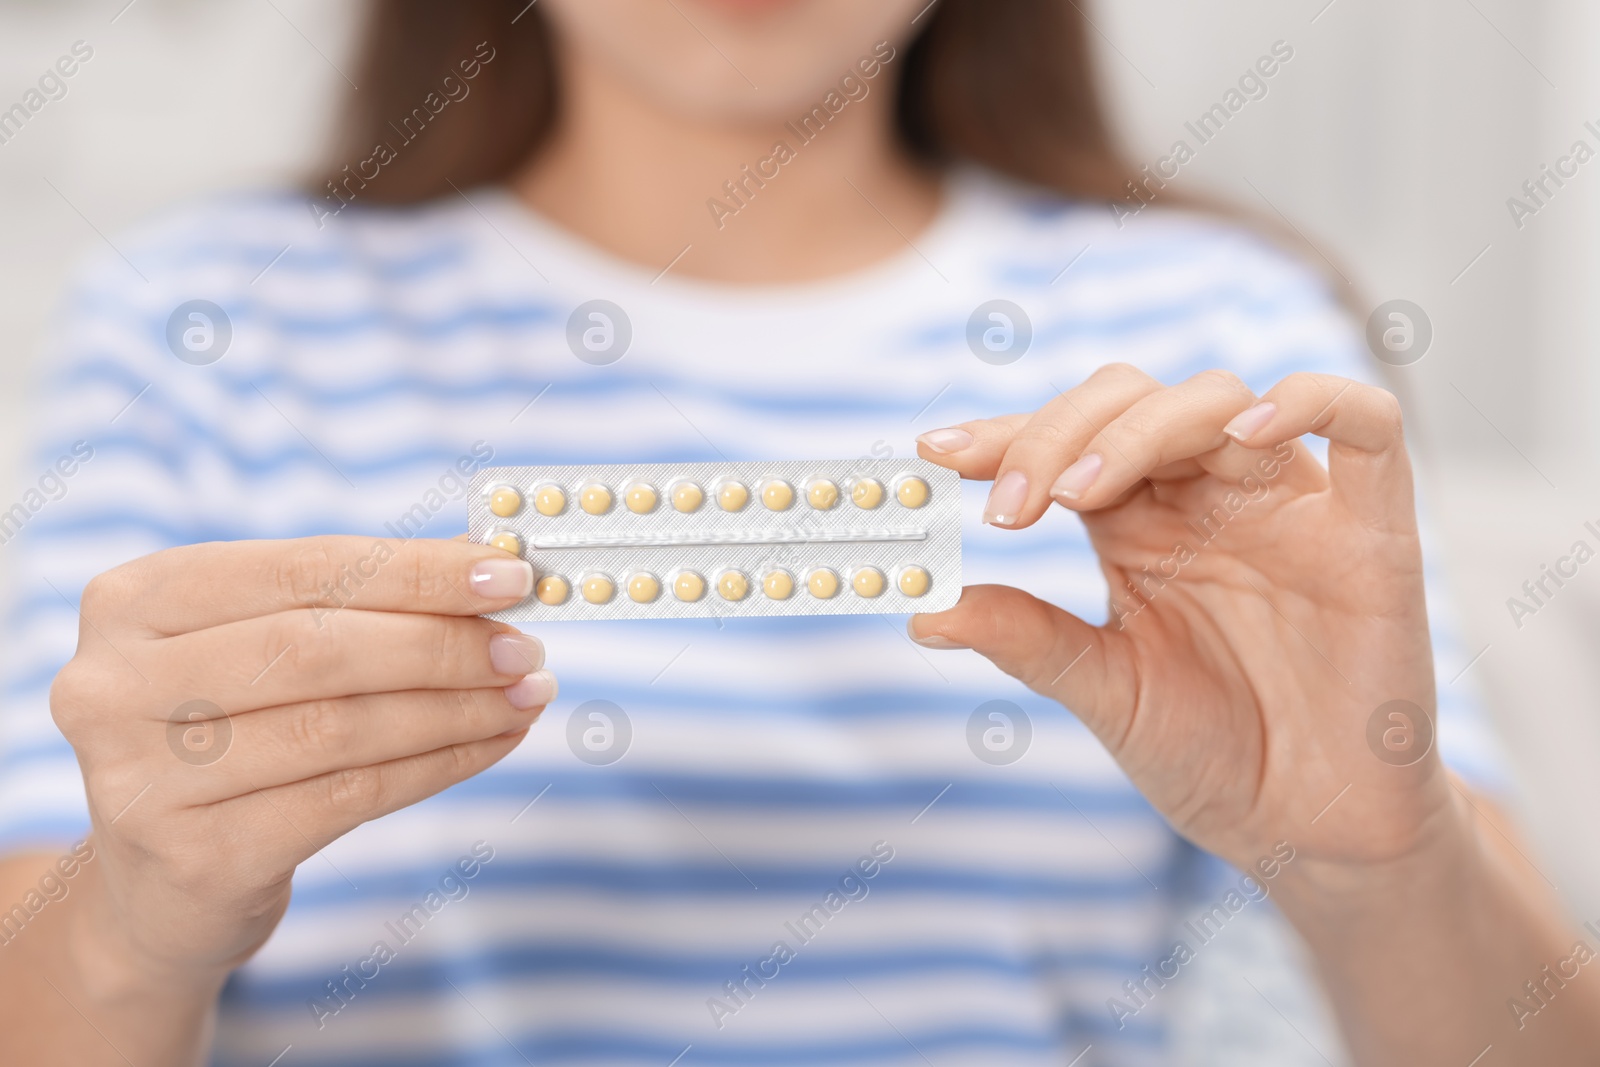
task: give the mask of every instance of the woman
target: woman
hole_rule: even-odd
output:
[[[88,273],[57,351],[41,444],[63,493],[25,511],[7,729],[5,899],[25,901],[1,954],[7,1062],[317,1064],[1168,1063],[1179,1053],[1168,1017],[1189,970],[1274,899],[1305,940],[1355,1059],[1373,1064],[1579,1063],[1596,1042],[1592,991],[1531,987],[1574,951],[1536,877],[1430,743],[1436,703],[1442,742],[1472,736],[1469,716],[1435,691],[1407,464],[1393,398],[1356,382],[1351,330],[1306,270],[1226,225],[1172,212],[1109,213],[1125,188],[1088,79],[1084,27],[1070,4],[716,0],[386,4],[371,28],[350,137],[313,196],[243,196],[182,211],[121,245],[148,284],[113,260]],[[972,478],[967,577],[979,579],[951,612],[913,618],[907,638],[878,618],[550,626],[526,637],[477,617],[526,595],[534,576],[521,561],[460,540],[465,476],[488,463],[909,455],[915,453]],[[1269,1021],[1281,989],[1242,996]],[[1293,1039],[1272,1062],[1325,1056]],[[1329,471],[1297,438],[1327,437]],[[1237,867],[1220,878],[1188,841]],[[522,743],[552,701],[560,719]]]

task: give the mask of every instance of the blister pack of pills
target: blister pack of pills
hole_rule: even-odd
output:
[[[473,477],[469,499],[469,538],[502,548],[529,561],[537,575],[534,595],[493,617],[509,621],[541,621],[935,612],[954,606],[962,589],[959,476],[919,459],[859,460],[485,467]]]

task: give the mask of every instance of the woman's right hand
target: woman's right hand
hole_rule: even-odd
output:
[[[84,777],[93,827],[92,899],[78,917],[97,952],[116,952],[107,967],[147,979],[216,986],[264,943],[285,911],[296,866],[353,827],[419,801],[494,764],[516,746],[557,690],[537,640],[477,615],[510,606],[532,590],[529,564],[490,547],[458,541],[399,541],[329,536],[294,540],[202,544],[165,551],[128,563],[91,581],[83,593],[78,650],[51,688],[52,716],[76,751]]]

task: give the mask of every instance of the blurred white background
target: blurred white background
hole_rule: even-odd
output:
[[[1351,302],[1365,311],[1394,297],[1425,308],[1436,335],[1425,359],[1390,375],[1404,399],[1470,648],[1450,673],[1485,690],[1523,787],[1522,814],[1538,846],[1531,859],[1585,919],[1600,919],[1600,852],[1586,819],[1600,809],[1600,657],[1584,650],[1600,631],[1600,570],[1585,570],[1518,630],[1505,603],[1579,537],[1584,519],[1600,519],[1600,483],[1593,458],[1600,431],[1588,414],[1600,388],[1595,360],[1600,293],[1600,158],[1588,164],[1518,229],[1505,202],[1580,139],[1600,150],[1600,76],[1593,59],[1600,36],[1600,8],[1571,0],[1104,0],[1087,7],[1099,33],[1102,70],[1134,158],[1154,162],[1214,103],[1278,40],[1295,49],[1264,98],[1247,105],[1177,178],[1179,188],[1221,196],[1270,219],[1285,216],[1351,281]],[[68,96],[47,105],[0,152],[0,470],[19,476],[24,386],[55,298],[74,260],[148,213],[207,189],[290,181],[316,159],[350,65],[347,53],[363,7],[353,0],[0,0],[0,110],[11,105],[76,40],[89,42],[95,54],[69,82]]]

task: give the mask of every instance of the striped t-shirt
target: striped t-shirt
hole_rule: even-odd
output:
[[[301,866],[283,924],[225,990],[215,1062],[227,1065],[868,1065],[961,1064],[1100,1067],[1177,1062],[1184,1005],[1206,986],[1199,978],[1134,997],[1145,968],[1169,957],[1182,923],[1238,879],[1179,840],[1073,716],[968,652],[934,653],[910,643],[895,616],[555,624],[538,627],[562,693],[519,749],[498,766],[429,800],[356,829]],[[1362,375],[1358,337],[1309,271],[1257,239],[1205,218],[1149,212],[1119,229],[1108,212],[968,173],[952,178],[941,215],[898,256],[847,276],[807,285],[740,287],[698,282],[620,262],[550,225],[498,188],[405,210],[351,208],[319,229],[299,196],[237,195],[182,211],[116,242],[129,262],[110,254],[83,273],[48,352],[27,496],[0,523],[14,581],[0,750],[0,846],[66,848],[87,825],[78,768],[48,715],[47,687],[76,644],[75,600],[88,578],[130,558],[186,542],[338,533],[449,537],[465,528],[464,473],[491,464],[912,456],[916,433],[973,418],[1034,409],[1109,361],[1130,361],[1170,384],[1210,366],[1232,369],[1259,391],[1297,369]],[[1025,532],[980,526],[983,484],[965,496],[965,580],[1018,584],[1100,622],[1108,593],[1077,518],[1059,509]],[[1243,985],[1209,998],[1211,1026],[1284,1034],[1273,1050],[1227,1062],[1323,1062]],[[1493,772],[1493,747],[1469,704],[1445,688],[1439,735],[1453,763],[1481,779]],[[1277,1009],[1304,1017],[1311,999],[1286,976],[1266,984]],[[189,319],[189,301],[211,301],[227,318]],[[1466,660],[1449,633],[1438,634],[1441,659]],[[1274,914],[1254,900],[1239,918]]]

